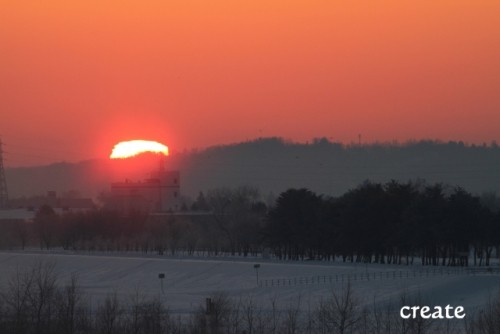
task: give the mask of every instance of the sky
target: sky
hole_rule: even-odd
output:
[[[461,140],[469,143],[500,142],[500,0],[399,0],[395,1],[373,0],[254,0],[250,1],[218,0],[94,0],[78,1],[56,0],[0,0],[0,133],[3,143],[5,166],[19,166],[107,157],[116,142],[131,139],[155,140],[166,144],[172,152],[274,136],[302,142],[319,136],[346,143],[357,141],[360,133],[363,142],[428,139]]]

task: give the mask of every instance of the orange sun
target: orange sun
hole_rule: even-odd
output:
[[[119,143],[115,145],[110,156],[111,159],[122,159],[132,157],[142,153],[150,152],[160,154],[168,155],[168,147],[162,144],[155,141],[141,140],[133,140],[129,141],[124,141]]]

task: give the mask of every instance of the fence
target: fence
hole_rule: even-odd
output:
[[[268,287],[291,286],[313,284],[330,284],[347,281],[360,281],[383,280],[410,279],[425,278],[438,276],[465,275],[479,275],[483,274],[500,275],[500,268],[461,268],[428,268],[417,270],[400,270],[373,272],[368,272],[350,273],[330,275],[321,275],[305,277],[273,278],[275,279],[261,279],[258,283],[259,287]]]

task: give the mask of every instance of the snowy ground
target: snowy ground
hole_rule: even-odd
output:
[[[137,290],[144,294],[164,298],[172,312],[181,314],[191,312],[204,303],[205,298],[214,292],[223,291],[236,298],[251,298],[265,306],[273,297],[284,306],[295,302],[300,296],[302,305],[313,305],[333,291],[340,291],[349,277],[359,303],[369,306],[375,301],[380,303],[397,302],[403,293],[420,297],[418,304],[464,306],[468,313],[485,304],[490,296],[500,291],[500,273],[484,271],[472,273],[463,270],[399,266],[332,263],[286,263],[260,259],[223,258],[225,259],[146,257],[138,255],[98,255],[59,253],[20,252],[0,252],[0,286],[5,287],[8,280],[17,270],[25,270],[40,260],[54,263],[62,283],[73,273],[77,273],[79,284],[94,302],[99,301],[108,293],[116,292],[125,299]],[[257,286],[254,263],[260,263],[259,276],[261,286]],[[159,273],[165,273],[162,294]]]

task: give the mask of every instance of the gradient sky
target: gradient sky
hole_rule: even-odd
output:
[[[298,142],[321,136],[344,142],[357,141],[359,132],[364,142],[421,139],[460,140],[479,143],[500,139],[500,0],[408,0],[388,1],[366,0],[302,0],[223,0],[97,0],[75,1],[60,0],[34,1],[0,0],[0,134],[3,139],[7,166],[38,164],[64,160],[73,161],[107,156],[116,142],[126,139],[149,139],[161,141],[174,151],[269,136],[281,136]]]

